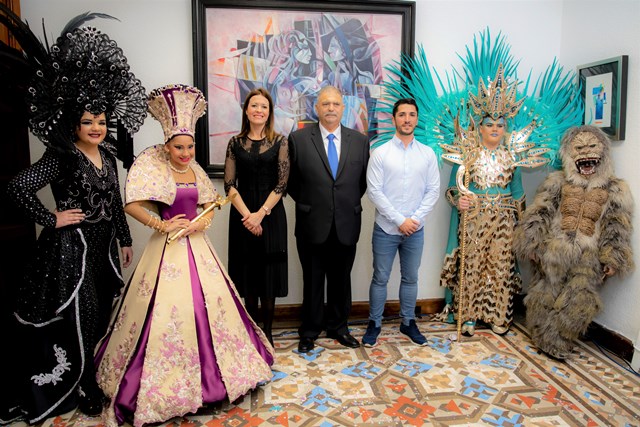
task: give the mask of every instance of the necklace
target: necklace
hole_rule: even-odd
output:
[[[183,170],[177,168],[169,161],[168,163],[171,170],[177,173],[181,174],[185,174],[189,171],[190,167],[190,165],[188,165],[185,169],[181,169]]]

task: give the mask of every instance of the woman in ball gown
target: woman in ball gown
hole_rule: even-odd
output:
[[[205,233],[211,223],[213,211],[198,216],[198,208],[205,209],[220,200],[205,171],[194,160],[195,148],[193,133],[197,119],[204,114],[206,106],[203,95],[198,89],[183,85],[168,85],[150,92],[149,111],[163,126],[165,143],[147,148],[137,158],[129,172],[125,189],[125,211],[139,222],[156,230],[151,237],[128,285],[120,305],[115,312],[111,329],[97,355],[99,383],[111,401],[104,414],[105,425],[113,426],[132,418],[134,426],[165,421],[173,417],[195,412],[205,404],[227,399],[232,402],[272,377],[270,366],[274,360],[274,352],[269,342],[247,313],[235,288]],[[181,229],[182,237],[171,239]]]

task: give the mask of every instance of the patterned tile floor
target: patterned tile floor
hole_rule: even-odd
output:
[[[506,336],[497,336],[487,329],[477,329],[475,336],[456,344],[448,340],[454,326],[419,320],[419,326],[429,339],[428,346],[418,347],[398,332],[398,321],[384,323],[377,347],[348,350],[332,339],[319,338],[313,351],[304,355],[297,352],[298,335],[292,330],[279,330],[275,338],[277,353],[273,380],[233,404],[223,403],[204,408],[196,414],[171,420],[163,425],[192,427],[205,426],[261,427],[272,426],[540,426],[640,426],[640,377],[624,370],[588,344],[580,343],[568,362],[558,362],[538,353],[523,328],[516,324]],[[42,426],[70,427],[99,426],[101,420],[73,412],[47,421]],[[357,324],[351,328],[353,335],[360,339],[366,325]]]

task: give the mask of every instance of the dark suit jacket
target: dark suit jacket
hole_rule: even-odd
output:
[[[366,189],[366,173],[369,156],[369,146],[367,137],[357,131],[341,126],[341,149],[337,175],[335,182],[331,173],[319,125],[315,124],[289,134],[289,147],[291,159],[291,170],[288,183],[288,192],[296,202],[296,217],[295,236],[315,245],[323,243],[328,237],[334,219],[339,242],[345,245],[354,245],[358,242],[361,226],[361,199]]]

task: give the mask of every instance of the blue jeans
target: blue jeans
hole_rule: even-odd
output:
[[[400,307],[400,314],[405,325],[409,324],[410,320],[415,319],[415,308],[417,296],[418,272],[423,251],[424,235],[423,228],[409,236],[388,234],[383,231],[378,224],[374,224],[372,240],[373,254],[373,267],[374,271],[369,291],[369,298],[370,312],[369,319],[374,321],[377,327],[381,326],[382,317],[387,297],[387,285],[391,272],[396,253],[398,253],[400,259],[401,279],[399,291]]]

